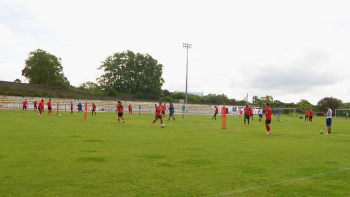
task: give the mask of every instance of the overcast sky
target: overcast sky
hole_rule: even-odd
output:
[[[230,98],[242,100],[248,92],[249,101],[255,95],[260,96],[270,95],[283,102],[298,102],[303,98],[314,104],[324,97],[331,96],[350,103],[350,0],[274,0],[253,0],[249,1],[233,0],[210,1],[206,0],[179,0],[175,1],[159,0],[58,0],[0,0],[0,80],[13,81],[18,78],[25,82],[25,78],[20,75],[29,52],[40,48],[62,59],[63,72],[73,86],[89,81],[96,82],[96,78],[103,73],[97,69],[106,58],[114,53],[130,50],[136,53],[149,54],[163,65],[163,76],[165,83],[162,88],[171,91],[185,91],[186,77],[186,51],[182,43],[193,44],[189,51],[188,92],[202,92],[206,95],[210,93],[225,94]]]

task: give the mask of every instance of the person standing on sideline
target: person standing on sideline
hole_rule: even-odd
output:
[[[160,120],[161,126],[163,124],[161,110],[162,112],[162,102],[159,102],[159,104],[156,108],[156,115],[155,119],[151,124],[152,127],[154,122],[155,123],[159,118]]]
[[[132,107],[130,103],[128,107],[129,113],[130,114],[132,115]]]
[[[248,125],[249,127],[249,121],[251,110],[251,109],[248,104],[249,103],[246,103],[246,107],[244,109],[244,127],[246,124],[246,120],[247,118]]]
[[[218,113],[218,109],[216,105],[215,107],[214,114],[212,118],[210,119],[214,119],[214,117],[216,121],[216,116]]]
[[[22,114],[24,109],[26,114],[27,103],[27,100],[26,98],[23,102],[23,106],[22,111]]]
[[[44,99],[42,99],[42,105],[41,109],[42,109],[41,113],[44,113],[44,108],[45,102],[44,104]]]
[[[253,121],[253,110],[254,109],[250,108],[250,115]]]
[[[173,119],[174,120],[175,120],[174,115],[174,108],[172,103],[170,103],[170,105],[168,109],[169,109],[169,117],[168,121],[169,121],[171,116]]]
[[[48,111],[48,115],[51,115],[51,109],[52,111],[51,104],[51,99],[49,99],[48,103],[47,101]]]
[[[34,107],[34,111],[37,111],[37,103],[38,105],[37,101],[34,101],[33,103]]]
[[[95,106],[94,102],[92,102],[92,117],[94,113],[95,115],[96,117],[96,104]]]
[[[271,119],[272,111],[270,107],[268,106],[270,105],[267,101],[266,106],[265,112],[266,118],[265,125],[267,131],[269,131],[265,134],[271,134],[271,130],[269,124],[271,123]]]
[[[121,118],[124,124],[123,111],[123,106],[121,101],[118,101],[118,104],[116,108],[117,108],[118,114],[118,123],[120,123],[120,120]]]
[[[346,118],[344,119],[348,119],[348,111],[346,114]]]
[[[309,109],[309,123],[312,124],[313,113],[312,109]]]
[[[261,107],[260,108],[258,111],[259,117],[259,122],[261,122],[263,111]]]
[[[328,134],[332,133],[331,132],[331,128],[332,116],[332,111],[328,105],[326,107],[327,111],[328,110],[326,114],[324,115],[327,116],[326,119],[326,124],[328,131],[327,135]]]
[[[162,115],[164,119],[165,117],[166,105],[167,104],[163,103],[162,108]]]
[[[305,122],[310,120],[308,118],[309,116],[309,110],[307,110],[305,116]]]
[[[71,114],[73,114],[73,103],[71,101]]]

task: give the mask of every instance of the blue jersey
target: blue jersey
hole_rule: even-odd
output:
[[[173,113],[174,112],[174,108],[175,107],[171,106],[167,109],[169,109],[169,113]]]

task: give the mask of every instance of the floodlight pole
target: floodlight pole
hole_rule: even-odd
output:
[[[191,48],[191,44],[185,43],[183,43],[183,47],[186,48],[187,48],[187,56],[186,71],[186,85],[185,100],[185,104],[187,104],[187,94],[188,80],[188,49]]]

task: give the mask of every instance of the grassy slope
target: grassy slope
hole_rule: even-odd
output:
[[[318,134],[319,130],[326,130],[325,117],[314,117],[314,124],[309,124],[297,118],[282,118],[284,122],[277,122],[275,116],[271,125],[273,135],[266,135],[264,124],[254,120],[249,127],[243,125],[243,119],[236,116],[227,116],[227,130],[222,130],[220,120],[209,120],[210,115],[186,115],[184,121],[178,113],[175,121],[165,121],[166,128],[161,128],[159,121],[150,127],[154,114],[129,115],[125,113],[126,123],[117,124],[115,113],[100,113],[95,117],[88,113],[87,120],[83,120],[83,114],[72,115],[67,112],[60,112],[61,118],[55,115],[38,117],[36,112],[30,111],[25,113],[15,110],[0,110],[0,196],[203,196],[227,193],[232,196],[349,196],[350,170],[346,170],[288,183],[268,186],[230,194],[235,191],[285,181],[292,180],[350,167],[349,149],[350,135],[348,128],[350,122],[342,118],[333,119],[333,131],[332,135]]]

